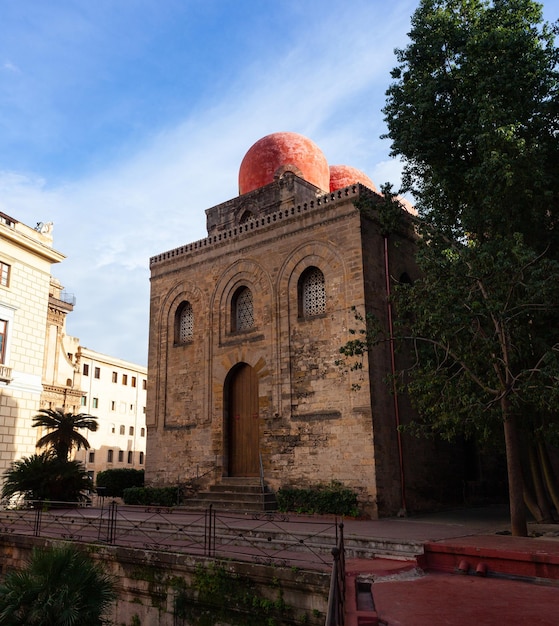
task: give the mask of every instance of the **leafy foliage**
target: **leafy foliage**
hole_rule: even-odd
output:
[[[27,501],[46,500],[64,502],[79,502],[88,500],[87,493],[94,488],[91,480],[81,463],[76,461],[62,461],[51,452],[44,452],[14,462],[4,474],[5,481],[2,488],[2,498],[8,498],[19,495]]]
[[[98,427],[97,419],[87,414],[75,414],[53,409],[40,409],[38,414],[33,419],[33,427],[44,427],[50,431],[36,442],[39,448],[46,447],[52,450],[60,460],[68,460],[73,447],[89,449],[89,442],[78,430],[85,429],[95,432]]]
[[[501,424],[506,451],[513,534],[526,534],[520,442],[552,433],[556,414],[559,372],[559,178],[555,172],[559,161],[559,53],[553,40],[557,29],[542,22],[541,6],[531,0],[422,0],[412,19],[409,46],[396,52],[398,60],[384,110],[393,154],[404,159],[404,190],[414,192],[421,221],[418,226],[422,241],[417,259],[422,279],[395,292],[395,304],[408,329],[400,328],[400,337],[410,340],[415,360],[404,380],[422,416],[421,429],[440,432],[450,437],[460,432],[491,438]]]
[[[557,214],[559,182],[555,173],[559,155],[557,132],[559,123],[558,74],[558,52],[554,44],[554,29],[542,22],[541,5],[531,0],[423,0],[413,17],[408,48],[396,51],[399,64],[391,73],[395,80],[388,90],[384,111],[394,154],[404,157],[404,187],[415,194],[421,215],[451,240],[468,236],[480,241],[499,233],[505,237],[522,231],[527,245],[541,250],[547,247],[550,234],[557,245]]]
[[[98,473],[96,477],[96,484],[97,488],[104,488],[104,495],[111,497],[122,497],[124,489],[135,487],[143,487],[144,483],[144,470],[139,470],[131,468],[123,468],[121,469],[110,469]]]
[[[8,572],[0,586],[0,624],[11,626],[96,626],[110,623],[103,618],[115,598],[114,581],[97,565],[93,563],[87,554],[68,545],[33,551],[30,562],[24,570]]]
[[[355,517],[358,513],[357,494],[337,481],[333,481],[326,485],[318,485],[307,488],[293,488],[283,487],[276,492],[279,511],[286,511],[313,514],[328,514],[350,516]]]
[[[224,623],[241,626],[279,626],[286,623],[302,623],[293,619],[293,608],[287,605],[283,598],[282,590],[278,587],[276,600],[265,596],[256,588],[254,580],[248,577],[227,571],[222,565],[214,563],[207,566],[197,565],[194,573],[192,585],[188,586],[184,584],[177,587],[174,605],[175,617],[186,619],[194,626],[212,626]],[[309,616],[305,613],[305,623]]]
[[[156,505],[168,507],[174,506],[178,504],[178,499],[179,491],[177,487],[131,487],[123,490],[123,497],[125,504],[134,505]]]

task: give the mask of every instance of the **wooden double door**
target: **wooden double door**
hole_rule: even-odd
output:
[[[227,389],[228,442],[229,476],[250,477],[259,476],[259,427],[258,380],[254,369],[245,362],[236,366],[231,372],[226,383]]]

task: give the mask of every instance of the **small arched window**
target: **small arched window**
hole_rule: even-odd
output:
[[[194,323],[193,320],[193,310],[191,304],[188,302],[183,302],[177,309],[175,320],[175,344],[185,344],[192,340],[193,336]]]
[[[315,267],[310,267],[303,272],[299,280],[298,287],[299,313],[299,317],[310,317],[320,315],[326,312],[325,280],[321,270]]]
[[[231,316],[232,326],[232,332],[248,330],[254,327],[253,297],[251,290],[246,287],[241,287],[236,292],[232,300]]]
[[[246,209],[242,215],[239,221],[239,224],[243,224],[255,219],[254,215],[251,211],[247,210]]]

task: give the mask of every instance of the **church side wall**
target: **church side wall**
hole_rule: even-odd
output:
[[[370,395],[366,384],[357,392],[351,391],[352,384],[367,373],[344,373],[335,363],[353,320],[351,305],[364,306],[363,269],[359,214],[350,200],[339,202],[200,250],[167,259],[152,266],[147,419],[148,430],[146,480],[152,484],[174,484],[207,472],[212,481],[228,473],[226,407],[226,379],[234,365],[245,362],[253,368],[258,377],[259,435],[265,478],[274,490],[287,484],[302,486],[335,479],[359,491],[363,506],[376,516],[376,484]],[[299,313],[297,283],[304,269],[317,266],[324,274],[326,290],[325,313],[304,320]],[[241,284],[252,289],[254,307],[254,327],[248,332],[231,332],[231,296]],[[174,328],[176,312],[184,300],[192,304],[194,315],[193,341],[177,346]]]
[[[397,423],[404,427],[417,417],[411,405],[409,397],[399,393],[397,399],[397,415],[393,395],[385,392],[391,387],[387,377],[391,371],[390,342],[385,342],[374,348],[370,360],[370,384],[375,427],[374,432],[376,466],[378,485],[379,509],[382,515],[393,515],[397,513],[432,509],[451,502],[460,502],[463,466],[461,448],[456,445],[452,446],[442,441],[421,439],[404,431],[400,432],[401,460],[399,447]],[[384,238],[380,234],[376,225],[369,220],[363,219],[363,239],[367,311],[375,316],[385,328],[388,336],[388,318]],[[394,233],[387,239],[388,270],[392,289],[405,273],[412,282],[419,277],[415,261],[415,246],[412,237]],[[409,364],[410,357],[402,345],[396,344],[395,355],[396,370]],[[395,320],[398,312],[393,311]],[[401,480],[403,476],[404,490]]]

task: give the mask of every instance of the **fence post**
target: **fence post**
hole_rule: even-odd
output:
[[[213,505],[211,503],[208,508],[205,512],[205,535],[204,548],[205,556],[212,556],[213,544],[213,527],[215,526],[214,519]]]
[[[118,505],[114,499],[109,506],[109,516],[107,542],[113,544],[115,540],[116,528],[116,523],[117,511]]]
[[[42,515],[43,502],[36,503],[36,508],[34,524],[34,536],[40,536]]]

